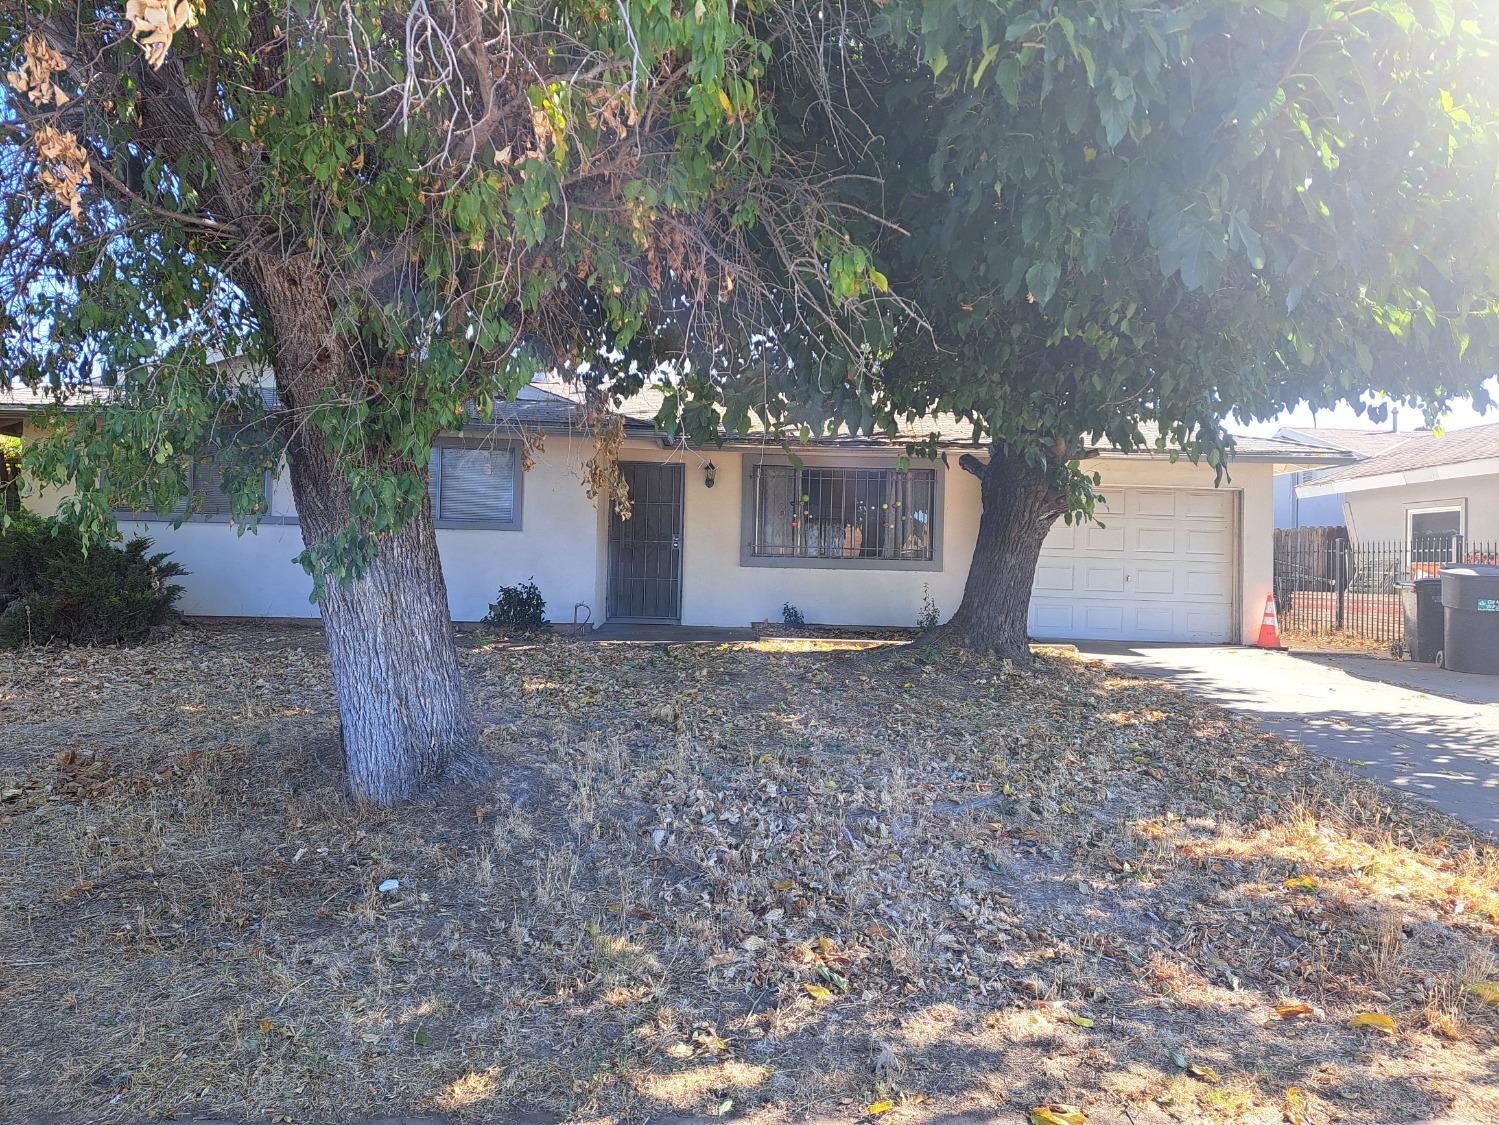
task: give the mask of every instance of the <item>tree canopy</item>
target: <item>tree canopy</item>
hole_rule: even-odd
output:
[[[970,422],[986,457],[963,460],[983,481],[984,514],[964,599],[945,634],[1023,658],[1030,584],[1043,539],[1054,520],[1092,514],[1098,477],[1085,460],[1098,443],[1203,459],[1224,476],[1231,447],[1224,416],[1269,417],[1304,399],[1319,406],[1360,399],[1370,389],[1438,410],[1451,395],[1476,394],[1495,365],[1499,303],[1499,69],[1494,66],[1496,15],[1490,5],[1375,0],[1371,3],[1103,0],[895,0],[879,7],[859,48],[838,57],[866,134],[860,202],[883,220],[869,235],[894,290],[920,308],[923,321],[896,325],[895,345],[880,366],[875,425],[945,412]],[[807,144],[835,165],[847,146],[814,129]]]
[[[640,333],[676,313],[678,347],[713,354],[772,317],[808,317],[807,338],[841,332],[834,310],[876,291],[870,255],[848,240],[822,195],[777,142],[766,73],[809,53],[794,5],[674,4],[645,0],[602,9],[598,4],[182,3],[132,0],[125,11],[44,1],[7,4],[0,45],[12,62],[2,135],[9,192],[4,223],[3,333],[8,377],[64,391],[109,389],[112,404],[32,454],[38,477],[76,485],[70,513],[87,529],[102,529],[112,502],[169,510],[185,495],[188,460],[213,446],[242,522],[258,515],[260,471],[274,466],[293,427],[312,427],[335,453],[352,491],[354,519],[343,532],[308,548],[308,567],[336,578],[359,573],[377,537],[406,521],[421,503],[426,448],[468,410],[511,395],[540,366],[579,364],[600,349],[629,356]],[[326,304],[328,344],[355,356],[358,378],[308,391],[282,377],[272,426],[259,390],[218,357],[240,356],[273,370],[285,360],[287,327],[276,324],[266,270],[293,265],[318,279],[314,302]]]
[[[1135,0],[988,1],[969,5],[910,0],[885,6],[874,27],[877,57],[865,67],[871,161],[882,173],[886,217],[910,235],[885,237],[878,248],[895,287],[917,302],[934,331],[907,331],[882,375],[892,411],[944,409],[973,420],[982,435],[1038,461],[1063,461],[1093,437],[1128,448],[1152,441],[1151,421],[1169,445],[1221,462],[1225,412],[1268,417],[1303,398],[1323,406],[1373,390],[1438,405],[1451,395],[1475,392],[1494,368],[1499,226],[1494,177],[1499,164],[1499,88],[1493,8],[1477,4],[1200,2],[1164,5]]]

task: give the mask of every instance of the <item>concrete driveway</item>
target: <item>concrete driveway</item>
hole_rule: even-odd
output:
[[[1267,728],[1320,753],[1355,764],[1365,774],[1433,804],[1476,827],[1499,835],[1499,678],[1444,671],[1434,666],[1354,655],[1275,652],[1257,649],[1183,645],[1132,645],[1080,641],[1079,651],[1150,677],[1161,678],[1217,704],[1254,716]]]

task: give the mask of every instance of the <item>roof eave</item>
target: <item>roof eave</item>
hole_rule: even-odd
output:
[[[1499,456],[1449,464],[1394,471],[1350,478],[1310,481],[1296,487],[1296,497],[1305,499],[1314,497],[1430,483],[1499,474]]]

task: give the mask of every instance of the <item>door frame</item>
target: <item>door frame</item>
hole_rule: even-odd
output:
[[[631,616],[617,613],[614,604],[614,583],[616,530],[620,522],[612,505],[607,509],[605,536],[605,566],[604,583],[605,621],[647,624],[680,624],[682,611],[684,574],[683,558],[685,545],[685,466],[680,462],[641,460],[620,460],[619,465],[622,473],[628,466],[638,466],[667,471],[676,476],[677,483],[676,522],[677,547],[673,553],[674,558],[676,591],[674,616]]]

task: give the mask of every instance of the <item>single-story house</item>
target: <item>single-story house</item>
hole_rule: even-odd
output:
[[[499,586],[534,577],[556,623],[657,622],[734,627],[781,618],[783,604],[795,605],[810,623],[912,626],[929,597],[944,618],[959,605],[981,513],[978,481],[957,465],[960,452],[975,452],[970,427],[954,424],[941,429],[944,459],[898,467],[906,435],[887,441],[843,436],[816,441],[791,460],[776,443],[750,437],[703,449],[663,436],[651,423],[658,402],[644,394],[623,407],[625,435],[620,457],[634,508],[629,521],[588,500],[580,481],[594,446],[576,393],[566,384],[541,380],[530,385],[489,422],[444,436],[433,453],[431,494],[453,618],[473,622],[484,615]],[[1056,526],[1045,545],[1035,581],[1029,626],[1036,637],[1233,643],[1256,637],[1272,577],[1272,478],[1275,464],[1341,464],[1348,455],[1295,441],[1246,437],[1240,439],[1229,480],[1215,488],[1212,468],[1152,452],[1128,454],[1102,447],[1094,464],[1104,480],[1097,522]],[[125,535],[148,535],[189,569],[182,606],[188,614],[256,618],[314,617],[309,577],[291,561],[302,547],[288,478],[267,478],[270,512],[255,534],[237,535],[208,481],[202,489],[202,510],[177,527],[160,518],[123,518]],[[530,470],[522,470],[520,427],[546,436]],[[26,403],[0,401],[0,424],[22,425]],[[36,511],[55,510],[56,495],[27,499]],[[908,437],[924,438],[932,427],[920,422]]]
[[[1341,527],[1345,523],[1341,492],[1304,497],[1297,493],[1298,486],[1319,479],[1339,467],[1303,467],[1294,463],[1278,467],[1274,482],[1274,525],[1277,530],[1316,527]],[[1362,460],[1383,452],[1407,438],[1412,433],[1393,430],[1366,430],[1315,426],[1299,427],[1285,426],[1276,432],[1275,437],[1321,448],[1346,452],[1356,459]]]
[[[1340,495],[1348,534],[1355,543],[1410,543],[1414,560],[1436,564],[1462,559],[1471,553],[1464,545],[1491,547],[1499,541],[1499,422],[1439,433],[1426,430],[1411,432],[1381,451],[1297,486],[1300,500]]]

